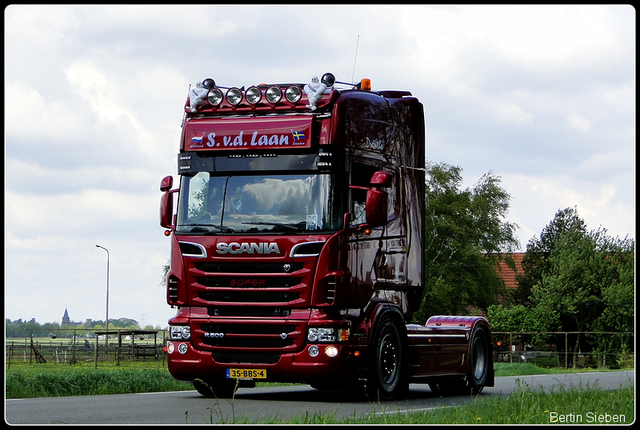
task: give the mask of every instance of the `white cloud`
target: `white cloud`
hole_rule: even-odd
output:
[[[567,119],[568,123],[575,129],[580,132],[585,133],[589,132],[591,128],[591,122],[587,119],[581,116],[576,114],[572,114]]]
[[[112,228],[116,234],[115,227],[121,226],[130,228],[140,224],[140,221],[151,221],[151,216],[157,213],[156,206],[159,200],[148,195],[137,195],[112,190],[84,189],[76,193],[52,195],[32,195],[18,194],[8,189],[5,193],[5,220],[9,233],[13,234],[15,239],[19,237],[29,239],[44,231],[54,231],[60,234],[65,234],[72,238],[81,237],[105,230],[105,226]],[[7,250],[11,250],[12,241],[9,241]],[[127,235],[126,228],[120,235]]]
[[[82,59],[75,62],[69,67],[65,69],[65,73],[72,86],[79,94],[87,105],[97,114],[100,121],[114,121],[124,114],[128,119],[135,122],[135,118],[126,111],[122,105],[122,99],[125,95],[118,91],[120,86],[114,85],[115,79],[107,76],[89,60]]]
[[[24,144],[31,148],[42,147],[53,140],[61,143],[73,136],[77,137],[82,134],[84,128],[82,118],[63,100],[47,100],[32,83],[19,79],[8,83],[5,87],[5,103],[7,108],[5,112],[5,130],[7,134],[21,137]]]
[[[577,207],[578,214],[587,224],[588,229],[595,230],[602,226],[608,230],[609,235],[623,237],[628,235],[635,238],[635,212],[632,206],[622,203],[624,198],[619,191],[620,187],[612,183],[603,183],[593,184],[566,174],[550,175],[543,177],[518,174],[507,174],[503,176],[503,185],[512,197],[512,204],[509,217],[521,227],[521,231],[519,235],[523,251],[528,240],[533,237],[539,237],[544,227],[548,225],[554,218],[557,211],[562,209]]]

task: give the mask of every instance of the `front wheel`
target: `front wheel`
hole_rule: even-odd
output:
[[[405,394],[408,389],[408,382],[407,373],[405,367],[405,350],[400,331],[394,322],[389,317],[383,317],[375,336],[372,345],[369,368],[369,375],[367,381],[367,392],[370,397],[376,400],[390,400],[401,395]]]

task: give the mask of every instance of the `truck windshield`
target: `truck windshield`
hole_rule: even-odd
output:
[[[245,176],[216,176],[208,172],[200,172],[194,175],[183,175],[180,190],[176,232],[180,234],[224,234],[243,233],[247,234],[262,233],[329,232],[337,230],[339,218],[333,208],[333,190],[331,174],[300,174]]]

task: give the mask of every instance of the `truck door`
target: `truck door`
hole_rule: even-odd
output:
[[[371,187],[370,180],[374,173],[378,171],[386,171],[392,173],[393,178],[391,187],[385,187],[384,191],[388,194],[387,217],[387,223],[381,226],[364,229],[353,229],[350,239],[349,253],[350,269],[354,277],[358,290],[372,294],[376,291],[392,289],[396,286],[405,282],[406,247],[403,247],[404,235],[400,214],[400,206],[397,201],[398,178],[394,169],[384,168],[381,163],[362,160],[353,162],[350,171],[350,208],[352,216],[350,227],[366,224],[365,206],[367,189]]]

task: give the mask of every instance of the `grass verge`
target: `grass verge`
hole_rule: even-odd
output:
[[[160,362],[151,363],[147,362],[119,366],[111,365],[102,365],[96,369],[93,365],[53,365],[43,364],[26,366],[14,365],[6,372],[6,398],[26,398],[89,395],[117,394],[168,391],[189,390],[194,389],[192,385],[175,380]]]
[[[72,366],[65,364],[41,364],[29,365],[13,364],[6,372],[6,398],[22,398],[135,393],[192,390],[192,384],[176,381],[169,373],[164,362],[158,361],[148,361],[144,362],[122,362],[118,365],[109,362],[101,363],[97,369],[90,363],[86,364],[80,363]],[[511,376],[556,373],[567,373],[567,369],[555,368],[542,368],[528,363],[495,363],[495,376]],[[593,369],[584,369],[581,371],[593,371]]]
[[[630,386],[613,391],[606,391],[594,388],[583,391],[577,389],[547,393],[523,387],[507,397],[477,397],[470,403],[453,407],[445,407],[422,412],[373,414],[360,418],[355,417],[338,420],[332,415],[322,413],[295,418],[284,423],[293,424],[486,424],[628,424],[634,423],[635,417],[634,387]]]
[[[439,408],[427,411],[400,414],[392,412],[370,414],[361,418],[355,417],[338,420],[331,414],[318,413],[294,418],[286,421],[270,420],[264,423],[309,424],[532,424],[629,424],[635,421],[634,408],[635,403],[633,386],[613,391],[604,391],[596,387],[586,390],[570,389],[549,393],[533,390],[525,385],[507,397],[475,397],[472,402],[461,406]],[[180,382],[172,378],[163,362],[139,362],[122,364],[102,364],[96,369],[91,365],[48,365],[12,366],[6,373],[6,398],[19,398],[111,394],[189,390],[193,389],[192,385]],[[551,373],[566,373],[566,369],[547,369],[528,364],[496,363],[496,376],[509,376]]]

